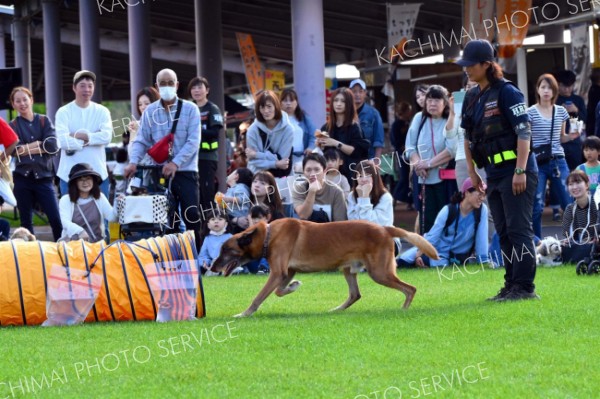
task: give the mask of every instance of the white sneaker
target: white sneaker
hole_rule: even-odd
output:
[[[240,266],[237,267],[237,268],[232,271],[231,275],[238,275],[243,273],[244,272],[244,268]]]
[[[204,275],[204,277],[218,276],[222,274],[221,273],[210,271],[212,270],[207,270]]]

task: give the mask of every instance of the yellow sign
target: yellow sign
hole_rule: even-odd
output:
[[[252,36],[248,34],[236,32],[236,36],[244,65],[247,80],[251,94],[255,94],[259,91],[264,89],[265,80],[259,58],[258,58],[253,41]]]
[[[279,93],[284,88],[285,84],[285,75],[283,71],[269,70],[265,70],[265,89],[275,91],[273,92]]]

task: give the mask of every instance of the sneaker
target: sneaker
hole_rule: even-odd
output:
[[[237,268],[232,271],[231,275],[235,275],[244,274],[244,268],[240,266],[237,267]]]
[[[509,293],[511,291],[509,286],[507,285],[504,286],[504,287],[500,289],[498,293],[494,296],[486,299],[489,301],[499,301],[504,300],[504,299]]]
[[[510,301],[524,300],[533,299],[541,299],[534,291],[528,291],[518,287],[514,287],[516,288],[511,289],[509,293],[502,298],[497,300],[497,302]]]
[[[218,272],[214,272],[210,270],[206,270],[205,275],[204,273],[204,277],[218,276],[222,274]]]
[[[260,265],[256,274],[259,275],[266,275],[270,273],[270,270],[264,266],[262,265]]]

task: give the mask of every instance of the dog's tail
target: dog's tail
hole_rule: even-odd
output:
[[[418,234],[409,232],[403,229],[394,227],[385,227],[388,233],[393,237],[398,237],[404,239],[418,248],[427,256],[432,259],[438,260],[439,258],[437,251],[426,239]]]

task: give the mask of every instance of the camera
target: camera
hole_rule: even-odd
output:
[[[555,178],[560,178],[561,174],[559,169],[558,166],[554,166],[552,170],[552,176]]]

